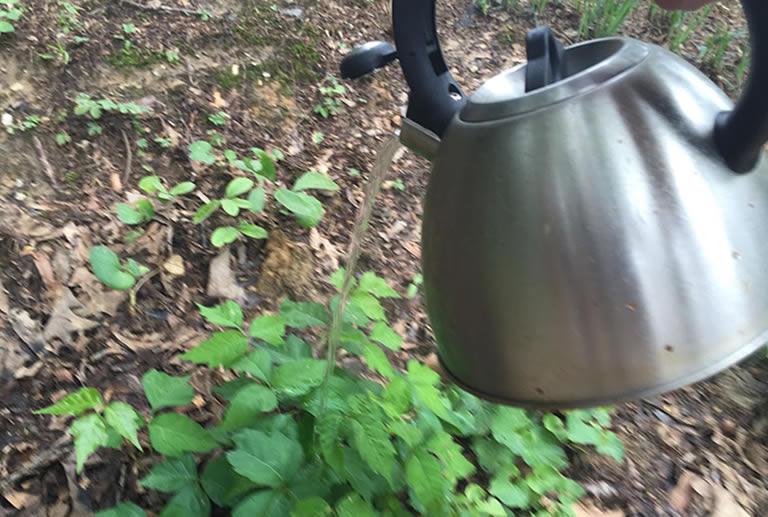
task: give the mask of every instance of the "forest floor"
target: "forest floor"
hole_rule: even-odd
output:
[[[137,465],[129,454],[99,453],[80,477],[73,476],[72,450],[63,419],[35,416],[32,412],[80,386],[92,386],[142,406],[140,376],[150,367],[178,373],[189,369],[175,356],[203,338],[207,331],[194,306],[235,295],[249,314],[276,307],[283,298],[325,300],[333,288],[323,280],[343,264],[350,233],[376,151],[399,127],[408,94],[399,69],[394,65],[358,82],[344,83],[345,93],[320,93],[346,52],[365,41],[392,39],[387,3],[379,0],[329,0],[294,3],[226,0],[72,1],[74,12],[55,0],[24,0],[26,9],[13,34],[0,34],[0,107],[4,126],[0,132],[0,515],[86,515],[136,491]],[[721,517],[768,514],[768,370],[760,357],[710,380],[651,400],[617,406],[614,427],[627,448],[623,465],[589,453],[578,454],[569,472],[588,492],[585,515],[715,515]],[[270,231],[270,240],[239,242],[222,251],[209,245],[210,223],[193,225],[190,218],[201,202],[218,197],[229,175],[188,159],[187,145],[203,138],[242,153],[252,147],[283,151],[276,183],[288,185],[309,169],[327,172],[342,188],[323,196],[326,214],[319,226],[309,231],[274,209],[257,220]],[[525,30],[546,22],[568,43],[579,41],[579,14],[572,2],[552,3],[537,15],[525,1],[511,11],[496,9],[483,16],[469,0],[438,1],[443,48],[457,80],[471,91],[496,72],[524,61]],[[400,152],[382,192],[365,243],[360,269],[376,271],[404,294],[419,273],[422,199],[429,176],[429,164],[409,152]],[[155,173],[170,185],[193,180],[198,188],[162,213],[129,243],[114,206],[138,196],[138,180]],[[679,47],[682,55],[701,66],[731,94],[737,95],[736,70],[741,57],[738,45],[729,46],[721,69],[699,62],[699,47],[723,25],[735,30],[745,25],[734,4],[718,5],[704,25]],[[88,251],[99,243],[148,265],[154,273],[138,288],[133,305],[128,295],[107,289],[89,272]],[[421,295],[387,303],[395,328],[406,339],[398,359],[415,357],[434,364],[434,346]],[[137,117],[105,112],[98,121],[74,113],[75,98],[80,93],[140,105],[151,111]],[[669,22],[652,16],[644,3],[625,24],[624,34],[669,45]],[[325,101],[337,113],[324,119],[312,110]],[[203,421],[214,409],[201,403],[192,412]],[[196,374],[192,382],[204,394],[211,380]]]

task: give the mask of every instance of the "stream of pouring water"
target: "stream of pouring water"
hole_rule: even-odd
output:
[[[338,303],[336,310],[331,310],[331,321],[326,348],[327,352],[326,385],[335,365],[336,355],[339,343],[339,338],[347,301],[352,287],[357,264],[362,248],[362,242],[367,230],[369,221],[372,214],[376,198],[396,153],[401,147],[397,136],[393,136],[384,143],[378,153],[367,184],[365,188],[363,202],[358,212],[347,252],[346,268]]]

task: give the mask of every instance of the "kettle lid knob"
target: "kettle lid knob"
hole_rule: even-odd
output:
[[[525,83],[526,92],[534,91],[561,80],[564,75],[564,64],[563,59],[565,52],[564,46],[554,35],[549,27],[538,27],[528,32],[526,40],[527,61]]]

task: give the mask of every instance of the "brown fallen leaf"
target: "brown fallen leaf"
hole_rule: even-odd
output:
[[[15,509],[20,510],[36,508],[39,509],[41,497],[40,496],[20,491],[10,491],[3,494],[3,498],[11,504]]]
[[[116,314],[119,306],[124,302],[127,297],[127,293],[106,288],[86,267],[83,266],[76,269],[73,273],[68,285],[73,288],[78,287],[83,293],[80,297],[80,301],[83,307],[77,312],[84,317],[91,317],[103,314],[107,314],[111,316]]]
[[[38,351],[42,349],[42,335],[40,329],[40,323],[32,318],[27,311],[16,308],[11,308],[8,312],[9,319],[11,327],[20,339],[34,350]]]
[[[183,259],[180,255],[173,255],[164,262],[163,267],[165,271],[174,276],[183,276],[185,273],[185,267]]]
[[[54,305],[53,311],[47,323],[43,332],[43,337],[47,343],[57,338],[68,344],[72,342],[71,338],[71,334],[85,331],[98,326],[97,322],[79,316],[72,311],[72,308],[82,307],[82,305],[75,297],[68,288],[63,288],[60,296]]]
[[[679,478],[677,484],[669,493],[669,503],[678,513],[685,514],[686,509],[690,503],[692,483],[697,476],[689,471],[685,471]]]
[[[232,299],[240,303],[244,302],[246,298],[245,290],[237,283],[234,272],[231,267],[232,257],[228,247],[226,248],[210,262],[208,283],[206,291],[207,295],[216,298]]]
[[[32,254],[33,261],[40,276],[48,291],[47,295],[53,297],[60,286],[60,284],[55,277],[54,270],[48,255],[40,251],[37,251]]]
[[[572,508],[576,517],[624,517],[625,513],[621,509],[607,510],[603,510],[595,506],[581,503],[577,503]]]
[[[715,500],[714,507],[710,517],[751,517],[751,514],[746,511],[738,504],[734,495],[721,486],[712,484]]]

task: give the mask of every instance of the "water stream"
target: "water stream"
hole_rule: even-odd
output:
[[[352,286],[357,264],[362,248],[362,243],[368,227],[378,193],[397,152],[401,146],[397,137],[393,136],[387,140],[379,150],[367,184],[365,188],[363,202],[357,214],[347,253],[346,268],[338,303],[337,309],[331,311],[331,322],[329,330],[326,350],[327,354],[326,385],[335,365],[336,357],[345,308]]]

